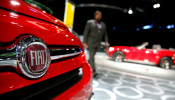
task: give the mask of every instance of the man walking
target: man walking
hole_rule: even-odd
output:
[[[95,11],[94,15],[94,19],[88,20],[85,27],[84,34],[84,44],[83,42],[84,47],[88,49],[89,53],[89,62],[92,68],[94,76],[97,74],[96,71],[95,63],[94,58],[95,55],[97,51],[101,41],[102,41],[104,35],[105,43],[105,45],[108,47],[109,46],[108,39],[107,31],[105,23],[101,21],[102,17],[102,12],[98,11]]]

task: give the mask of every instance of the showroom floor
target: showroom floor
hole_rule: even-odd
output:
[[[123,63],[117,63],[113,61],[110,60],[105,53],[98,53],[95,57],[98,75],[93,79],[93,90],[94,94],[91,99],[92,100],[175,100],[175,80],[174,78],[175,74],[175,70],[167,70],[153,66],[138,64],[125,62]],[[138,68],[137,67],[137,66],[142,67],[137,69],[140,70],[138,71],[134,71]],[[169,75],[163,75],[167,73]],[[129,69],[134,69],[132,70],[127,70]],[[133,68],[134,67],[136,67],[137,68]]]

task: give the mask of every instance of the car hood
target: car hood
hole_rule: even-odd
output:
[[[33,18],[47,22],[61,26],[65,28],[67,28],[67,26],[63,24],[64,23],[50,14],[42,10],[30,5],[30,4],[27,3],[22,0],[8,0],[8,2],[5,0],[0,0],[0,7],[3,9],[13,12],[24,15],[25,16],[31,17]]]
[[[14,44],[16,44],[16,42],[21,36],[30,35],[37,37],[43,40],[47,45],[51,45],[53,46],[57,45],[76,46],[81,46],[79,47],[83,48],[81,41],[74,35],[69,31],[67,26],[65,25],[59,20],[53,16],[48,13],[46,13],[39,9],[30,5],[30,4],[23,2],[25,1],[19,0],[0,0],[0,8],[2,12],[1,17],[1,24],[3,24],[2,26],[1,33],[5,33],[6,34],[2,34],[0,38],[0,45],[3,46],[3,49],[7,47],[11,47]],[[15,3],[13,5],[11,1],[15,1]],[[12,17],[11,14],[14,14]],[[2,15],[4,14],[5,16]],[[9,29],[6,28],[8,27]]]

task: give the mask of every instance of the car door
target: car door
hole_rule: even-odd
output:
[[[139,58],[142,51],[142,50],[139,49],[135,47],[134,47],[130,49],[129,55],[128,59],[129,57],[129,60],[137,61],[141,58]]]
[[[152,49],[144,49],[140,51],[139,60],[145,62],[146,63],[150,63],[154,62],[155,57],[155,53],[157,53]]]

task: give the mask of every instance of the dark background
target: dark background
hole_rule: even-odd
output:
[[[146,41],[150,43],[150,45],[155,44],[160,44],[164,48],[175,48],[174,35],[175,29],[172,27],[171,29],[167,29],[168,24],[169,25],[174,25],[175,21],[175,4],[173,0],[70,0],[76,4],[75,12],[73,30],[77,32],[79,35],[83,35],[83,33],[85,26],[87,20],[92,19],[95,11],[98,10],[102,11],[102,15],[103,15],[102,21],[106,23],[109,37],[109,42],[111,46],[119,45],[130,46],[135,46],[141,44],[141,43]],[[65,0],[35,0],[42,3],[52,9],[54,13],[53,14],[54,16],[63,21],[64,16],[65,4]],[[98,4],[109,5],[121,8],[123,10],[118,10],[109,8],[93,7],[79,7],[80,4]],[[145,30],[141,28],[146,25],[150,25],[154,26],[150,29]],[[156,3],[160,3],[160,8],[154,9],[152,5]],[[127,11],[130,7],[133,10],[134,14],[128,14]]]

